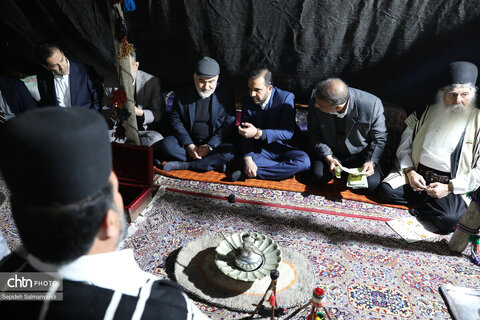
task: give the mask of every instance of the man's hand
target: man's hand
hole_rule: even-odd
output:
[[[244,160],[245,163],[244,172],[246,176],[251,178],[256,177],[258,168],[256,164],[254,162],[252,158],[253,157],[245,157]]]
[[[362,167],[362,172],[366,172],[367,173],[366,176],[368,177],[374,174],[374,163],[370,161],[366,162],[365,162]]]
[[[412,170],[407,173],[407,177],[409,182],[410,187],[415,191],[419,191],[424,190],[427,188],[425,179],[419,174],[414,170]]]
[[[186,149],[189,156],[194,159],[201,159],[201,156],[199,156],[198,151],[197,145],[191,144],[189,145],[188,145]]]
[[[432,197],[440,199],[446,196],[450,193],[449,186],[449,184],[443,184],[438,182],[434,182],[434,183],[429,184],[426,189],[427,194]]]
[[[135,107],[135,115],[139,117],[143,116],[144,114],[143,110],[139,108],[136,106]]]
[[[252,124],[247,122],[243,122],[238,128],[238,133],[248,139],[255,137],[255,136],[257,133],[257,128]]]
[[[326,162],[329,167],[329,171],[335,176],[336,175],[335,168],[336,166],[340,166],[341,165],[340,162],[331,155],[329,155],[324,158]]]
[[[206,144],[199,146],[196,151],[197,151],[198,156],[203,157],[204,157],[209,154],[210,150],[208,145]]]

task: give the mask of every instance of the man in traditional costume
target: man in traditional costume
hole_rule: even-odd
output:
[[[419,119],[415,112],[406,119],[407,127],[403,133],[397,153],[399,170],[388,175],[380,185],[378,195],[386,202],[405,205],[413,205],[412,214],[430,222],[437,228],[439,233],[449,233],[457,224],[466,210],[466,206],[469,201],[465,194],[478,188],[480,184],[480,168],[478,164],[480,139],[480,111],[476,106],[475,100],[476,90],[475,86],[478,70],[474,64],[463,61],[449,63],[446,84],[438,93],[436,104],[427,107]]]
[[[471,196],[472,200],[465,213],[458,224],[456,229],[449,242],[449,249],[458,253],[462,253],[470,242],[471,244],[471,248],[470,250],[472,262],[480,266],[480,189],[477,189]]]
[[[155,276],[140,269],[131,249],[117,250],[126,235],[126,220],[116,175],[112,170],[111,147],[106,123],[100,114],[85,108],[68,108],[46,107],[26,112],[8,121],[1,131],[0,149],[4,151],[0,157],[0,170],[11,192],[12,213],[23,244],[0,262],[0,271],[4,276],[0,287],[4,296],[8,287],[6,279],[22,279],[24,272],[39,272],[38,276],[48,293],[45,297],[58,298],[27,301],[0,299],[0,312],[2,316],[20,319],[105,319],[123,318],[130,319],[207,319],[174,283],[164,280],[158,280]],[[55,273],[47,279],[46,271]]]

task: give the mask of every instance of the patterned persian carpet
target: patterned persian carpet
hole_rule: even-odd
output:
[[[129,236],[123,246],[135,249],[136,259],[142,268],[161,277],[169,277],[172,273],[171,267],[178,249],[197,238],[222,232],[226,234],[242,231],[254,231],[266,234],[281,246],[297,250],[308,258],[314,266],[316,285],[326,289],[328,309],[334,319],[378,320],[383,319],[451,319],[438,290],[439,285],[447,283],[473,288],[480,288],[480,269],[471,263],[466,255],[450,255],[447,246],[448,236],[439,236],[432,240],[408,244],[389,228],[384,221],[409,214],[405,210],[346,200],[336,202],[322,197],[285,191],[175,179],[161,176],[157,182],[162,188],[144,213],[129,229]],[[8,200],[0,208],[1,228],[10,246],[18,245],[19,240],[10,217]],[[197,304],[211,319],[242,319],[248,315],[208,305],[198,300]],[[297,314],[296,319],[306,319],[309,308]],[[226,197],[233,193],[236,198],[236,203],[229,203]],[[5,187],[0,184],[0,191],[6,193]]]

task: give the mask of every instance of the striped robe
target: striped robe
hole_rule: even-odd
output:
[[[51,288],[52,292],[63,293],[63,301],[7,301],[0,298],[0,319],[86,319],[90,320],[99,319],[148,319],[177,320],[181,319],[194,320],[195,317],[189,308],[185,295],[179,286],[169,280],[149,280],[140,290],[137,296],[126,295],[116,291],[75,281],[62,279],[62,292]],[[12,253],[0,262],[0,272],[4,273],[25,272],[37,272],[25,260],[16,253]],[[1,289],[0,295],[6,291]]]

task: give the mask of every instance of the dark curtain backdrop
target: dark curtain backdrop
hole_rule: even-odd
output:
[[[451,61],[467,60],[480,65],[480,0],[244,0],[136,0],[137,10],[127,14],[128,38],[137,48],[141,69],[159,76],[166,90],[191,82],[194,62],[206,54],[218,60],[221,66],[222,81],[231,83],[240,95],[246,91],[246,73],[251,69],[260,66],[268,66],[273,71],[275,84],[296,94],[298,102],[306,102],[315,83],[323,78],[335,76],[343,78],[349,85],[369,91],[387,100],[400,103],[409,111],[421,107],[430,100],[437,88],[442,69]],[[36,67],[33,52],[34,45],[40,41],[52,40],[59,43],[70,58],[93,64],[102,75],[106,75],[113,70],[113,48],[105,0],[62,1],[58,0],[0,0],[0,15],[2,64],[30,74]]]
[[[0,63],[2,67],[22,73],[33,74],[41,67],[38,63],[35,56],[35,46],[43,42],[53,42],[58,44],[70,59],[83,62],[94,66],[100,74],[105,75],[114,71],[114,49],[107,9],[106,0],[0,0],[0,48],[1,58]]]

